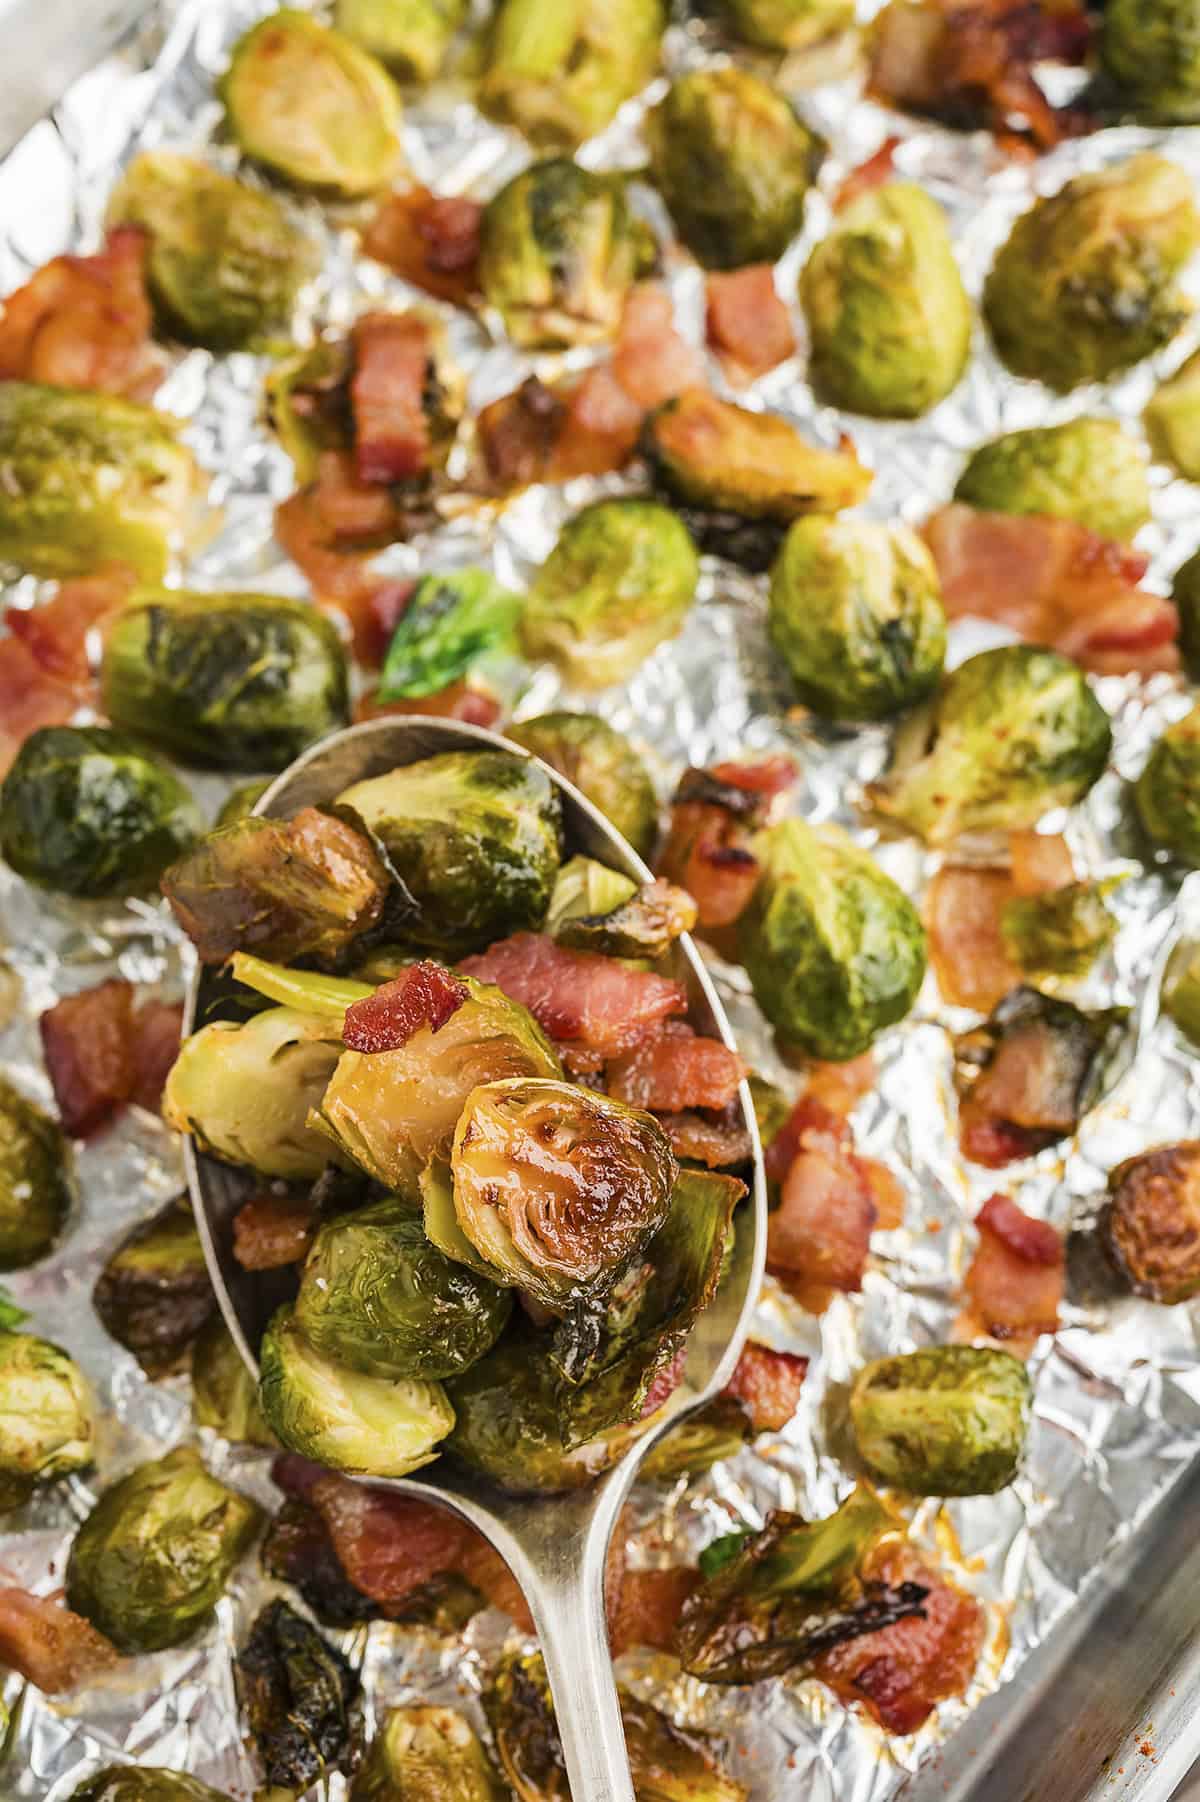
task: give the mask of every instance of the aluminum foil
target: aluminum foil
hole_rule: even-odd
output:
[[[922,1504],[912,1523],[987,1606],[988,1641],[970,1692],[909,1739],[889,1739],[813,1682],[708,1690],[648,1653],[623,1660],[624,1677],[691,1723],[711,1728],[756,1802],[802,1794],[816,1802],[884,1802],[982,1696],[1006,1681],[1200,1452],[1200,1353],[1197,1309],[1112,1300],[1073,1280],[1061,1330],[1034,1353],[1035,1420],[1024,1474],[1000,1497]],[[942,1006],[931,980],[909,1020],[879,1041],[880,1084],[856,1115],[861,1144],[899,1176],[908,1201],[903,1229],[876,1235],[863,1294],[838,1297],[818,1320],[768,1283],[756,1332],[769,1343],[813,1357],[799,1413],[789,1427],[684,1490],[639,1489],[632,1504],[633,1563],[678,1563],[732,1524],[759,1524],[772,1506],[827,1513],[852,1481],[829,1449],[828,1405],[863,1358],[942,1340],[953,1330],[976,1210],[998,1179],[965,1166],[956,1149],[950,1035],[970,1018]],[[1019,1204],[1062,1227],[1086,1217],[1113,1163],[1154,1143],[1200,1131],[1198,1066],[1154,1006],[1158,971],[1172,936],[1200,898],[1133,858],[1121,779],[1138,769],[1153,733],[1187,707],[1180,683],[1163,677],[1096,684],[1116,723],[1115,765],[1066,828],[1082,871],[1128,876],[1113,898],[1121,933],[1080,998],[1131,1008],[1128,1067],[1072,1141],[1004,1174]],[[143,146],[203,149],[230,167],[212,87],[233,41],[269,0],[157,0],[137,37],[85,77],[0,165],[0,293],[59,250],[94,246],[114,175]],[[176,1146],[157,1120],[136,1111],[79,1152],[77,1217],[57,1254],[9,1283],[36,1328],[74,1351],[96,1385],[105,1412],[97,1470],[40,1496],[0,1537],[0,1576],[48,1593],[60,1583],[69,1536],[98,1491],[133,1464],[191,1433],[185,1379],[152,1385],[99,1328],[88,1299],[97,1268],[125,1231],[182,1186]],[[688,624],[621,689],[587,700],[647,748],[665,793],[685,763],[784,747],[802,768],[793,805],[809,818],[840,821],[873,844],[852,806],[858,785],[883,767],[885,733],[818,731],[790,708],[765,642],[763,584],[710,561]],[[238,1797],[258,1781],[238,1723],[229,1656],[268,1590],[247,1564],[204,1637],[177,1651],[125,1662],[114,1677],[63,1702],[26,1692],[0,1785],[4,1798],[62,1798],[97,1764],[118,1759],[186,1769]],[[784,67],[780,77],[832,147],[803,235],[782,263],[783,293],[830,219],[828,200],[844,173],[899,130],[898,166],[947,207],[968,285],[977,293],[992,253],[1032,194],[1159,142],[1200,178],[1198,135],[1114,129],[1029,164],[1005,162],[987,136],[963,137],[897,118],[862,100],[857,76]],[[965,449],[1001,430],[1097,410],[1135,421],[1155,379],[1193,347],[1188,337],[1105,392],[1079,391],[1063,402],[1006,374],[979,331],[970,371],[950,398],[916,425],[845,420],[812,400],[801,354],[760,382],[751,401],[783,411],[828,445],[845,426],[877,474],[866,512],[918,521],[949,495]],[[159,993],[179,992],[187,957],[169,920],[147,903],[88,908],[48,901],[0,869],[0,1064],[34,1097],[50,1099],[37,1047],[36,1016],[58,996],[117,972]],[[175,360],[158,402],[183,417],[221,513],[221,527],[184,573],[190,585],[305,591],[272,542],[272,506],[292,489],[291,467],[260,425],[261,359],[190,352]],[[472,1709],[508,1623],[489,1611],[457,1641],[381,1623],[345,1637],[365,1675],[369,1720],[398,1700],[455,1701]],[[465,517],[379,561],[400,574],[482,560],[518,584],[551,547],[560,522],[598,488],[581,481],[560,490],[533,490],[496,512]],[[486,122],[451,84],[408,105],[403,137],[414,176],[443,191],[488,196],[530,156],[521,139]],[[310,207],[328,254],[306,301],[305,327],[345,324],[368,302],[418,298],[379,267],[356,259],[353,232]],[[485,326],[446,311],[451,347],[469,377],[472,412],[533,369],[549,374],[576,359],[524,359]],[[1152,582],[1161,584],[1200,538],[1194,490],[1155,469]],[[661,78],[582,153],[595,166],[637,167],[641,117]],[[742,972],[718,966],[720,984],[748,1054],[781,1077]],[[521,716],[570,700],[551,671],[509,666],[499,674]],[[270,1503],[265,1458],[203,1435],[214,1468]],[[702,277],[672,248],[666,270],[683,330],[701,338]],[[930,864],[911,843],[877,845],[886,868],[917,894]],[[667,66],[675,70],[718,53],[698,27],[669,33]],[[954,661],[1004,635],[972,624],[952,632]],[[37,589],[23,582],[4,599],[29,605]],[[648,191],[643,202],[665,230],[665,215]],[[221,785],[199,784],[214,809]]]

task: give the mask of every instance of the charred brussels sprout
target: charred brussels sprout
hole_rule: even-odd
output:
[[[0,1272],[24,1269],[49,1253],[65,1223],[72,1201],[70,1148],[59,1125],[0,1076]]]
[[[659,643],[677,634],[693,602],[699,577],[699,560],[686,526],[667,508],[651,501],[623,498],[598,501],[569,521],[531,586],[522,623],[522,640],[529,657],[550,659],[575,686],[593,690],[627,679]]]
[[[1100,53],[1103,68],[1140,122],[1159,124],[1189,124],[1200,120],[1200,9],[1194,0],[1111,0],[1104,10],[1100,38]]]
[[[800,295],[810,331],[810,378],[821,399],[842,408],[875,417],[913,419],[930,410],[955,387],[965,368],[970,351],[971,309],[954,255],[943,208],[921,188],[911,183],[891,182],[856,199],[839,214],[829,235],[813,250],[801,278]]]
[[[334,1218],[321,1228],[306,1262],[295,1307],[295,1324],[317,1354],[372,1377],[444,1379],[459,1373],[483,1356],[497,1340],[511,1312],[511,1295],[436,1249],[425,1236],[419,1215],[403,1202],[391,1198]]]
[[[284,1446],[328,1468],[376,1477],[401,1477],[430,1462],[455,1423],[455,1414],[440,1383],[415,1379],[383,1378],[354,1371],[320,1356],[303,1336],[288,1306],[275,1314],[260,1345],[260,1396],[265,1420]]]
[[[865,1051],[879,1032],[903,1018],[913,1004],[925,972],[925,942],[919,916],[908,898],[867,853],[832,828],[815,830],[796,818],[763,831],[754,844],[763,871],[754,894],[739,923],[739,947],[760,1007],[783,1040],[822,1060],[850,1060]]]
[[[313,241],[292,221],[278,200],[187,156],[161,151],[143,153],[133,161],[109,202],[109,223],[135,225],[148,236],[144,273],[157,310],[168,330],[185,340],[220,352],[252,347],[263,335],[286,328],[300,287],[315,272],[316,258]]]
[[[67,1606],[87,1619],[121,1651],[130,1654],[154,1651],[182,1644],[210,1618],[235,1567],[257,1533],[261,1516],[256,1504],[210,1477],[194,1448],[181,1447],[162,1458],[139,1466],[104,1493],[78,1530],[70,1552],[66,1576]]]
[[[937,846],[966,833],[1031,827],[1051,809],[1079,801],[1103,773],[1111,747],[1111,727],[1107,714],[1074,661],[1039,647],[1012,645],[981,652],[947,675],[938,693],[900,728],[889,774],[867,790],[874,807]]]
[[[924,698],[937,683],[945,656],[946,627],[936,566],[925,544],[906,527],[818,517],[793,523],[771,574],[768,626],[773,645],[785,663],[802,702],[826,717],[848,720],[882,719]]]
[[[1145,455],[1135,439],[1116,420],[1083,417],[1056,425],[1015,430],[982,445],[970,457],[955,488],[955,499],[980,509],[1020,515],[1042,515],[1071,520],[1108,538],[1129,539],[1151,519]]]
[[[44,727],[27,737],[0,790],[0,852],[16,872],[41,887],[84,900],[140,893],[156,884],[163,871],[202,831],[201,816],[190,794],[170,769],[148,757],[133,739],[106,727]]]
[[[454,34],[463,23],[469,10],[469,0],[335,0],[334,23],[338,30],[405,80],[429,81],[439,72]]]
[[[1032,1390],[1024,1364],[1005,1350],[948,1344],[875,1360],[858,1372],[850,1393],[850,1415],[859,1454],[877,1479],[915,1494],[945,1496],[992,1494],[1007,1486],[1015,1475],[1027,1436]]]
[[[186,1196],[180,1196],[149,1220],[134,1228],[109,1256],[93,1290],[93,1304],[107,1333],[135,1356],[148,1375],[156,1379],[178,1366],[196,1336],[215,1311],[215,1300],[191,1206]]]
[[[675,1161],[662,1129],[650,1115],[574,1085],[545,1079],[518,1078],[484,1084],[470,1094],[456,1129],[451,1160],[455,1209],[463,1233],[501,1281],[517,1287],[556,1314],[603,1299],[632,1258],[641,1252],[667,1216],[676,1174]]]
[[[1144,830],[1151,839],[1185,864],[1200,865],[1200,705],[1168,727],[1157,741],[1134,787],[1134,804]]]
[[[39,1485],[88,1467],[93,1459],[94,1415],[92,1399],[83,1375],[72,1358],[58,1346],[30,1334],[0,1329],[0,1511],[21,1504]]]
[[[1146,433],[1155,456],[1172,466],[1179,474],[1191,481],[1200,481],[1200,353],[1192,353],[1168,380],[1160,384],[1146,406],[1143,417]]]
[[[409,1706],[388,1711],[350,1790],[352,1802],[503,1802],[504,1791],[479,1740],[465,1717],[449,1707]]]
[[[597,715],[556,711],[508,727],[507,736],[542,760],[571,783],[615,826],[642,858],[650,856],[658,831],[658,800],[647,767],[628,739]]]
[[[696,70],[678,77],[645,121],[652,176],[688,249],[708,268],[727,269],[758,262],[774,262],[801,227],[807,195],[823,156],[824,143],[803,124],[784,95],[762,79],[734,65]]]
[[[696,927],[697,905],[685,891],[661,879],[640,887],[628,878],[586,857],[575,857],[562,867],[546,920],[546,930],[560,942],[572,948],[624,959],[659,959],[680,936]]]
[[[1180,167],[1147,151],[1118,166],[1077,176],[1051,197],[1041,199],[1017,220],[984,285],[983,312],[1001,360],[1016,374],[1040,379],[1061,393],[1086,382],[1108,380],[1169,343],[1192,309],[1174,280],[1200,242],[1200,227],[1189,179]]]
[[[167,567],[172,540],[186,528],[198,486],[198,472],[190,452],[179,442],[176,424],[162,412],[110,395],[8,380],[0,385],[0,559],[44,578],[86,575],[105,562],[125,562],[148,580],[159,580]]]
[[[215,1311],[193,1342],[190,1367],[192,1416],[195,1426],[208,1428],[229,1441],[271,1449],[276,1443],[262,1416],[256,1384],[221,1315]]]
[[[732,36],[756,48],[791,52],[805,50],[851,27],[855,18],[854,0],[709,0],[710,9]]]
[[[485,569],[470,568],[426,577],[419,583],[391,640],[379,681],[378,698],[388,701],[437,693],[466,676],[480,658],[512,648],[523,602],[520,596],[500,585]]]
[[[526,349],[597,344],[616,335],[630,286],[652,258],[653,244],[647,229],[630,211],[624,176],[591,171],[564,157],[537,162],[510,181],[487,206],[482,223],[479,269],[484,297],[500,314],[512,341]]]
[[[492,118],[517,127],[535,144],[572,147],[606,127],[622,104],[641,90],[656,68],[666,19],[665,0],[559,0],[550,8],[538,0],[501,0],[492,26],[487,66],[479,91],[479,104]]]
[[[309,1126],[309,1111],[318,1107],[341,1054],[340,1023],[296,1008],[279,1007],[266,1010],[243,1023],[215,1022],[187,1037],[166,1081],[162,1116],[170,1128],[193,1136],[202,1150],[229,1162],[248,1166],[262,1176],[294,1180],[316,1180],[334,1154],[326,1138]]]
[[[297,187],[349,199],[369,194],[386,185],[399,163],[400,101],[384,67],[356,44],[304,12],[282,7],[248,30],[234,45],[230,65],[219,86],[230,133],[243,153]]]
[[[357,1723],[355,1710],[361,1682],[344,1654],[323,1639],[313,1626],[284,1601],[276,1599],[259,1612],[244,1646],[234,1658],[234,1674],[239,1700],[271,1793],[288,1792],[299,1795],[337,1771],[347,1775],[352,1766]]]
[[[333,623],[311,604],[271,596],[162,592],[137,597],[118,617],[107,638],[100,680],[105,710],[116,725],[138,732],[184,761],[198,766],[244,771],[280,770],[321,737],[349,723],[348,675],[345,654]]]
[[[1101,1235],[1113,1264],[1133,1293],[1170,1306],[1188,1300],[1200,1291],[1200,1141],[1185,1141],[1141,1154],[1118,1165],[1109,1176],[1109,1202],[1101,1217]]]
[[[498,750],[443,753],[353,785],[337,799],[381,841],[416,905],[416,917],[405,924],[406,938],[428,949],[461,955],[515,931],[538,926],[545,915],[558,866],[561,814],[558,792],[544,771],[532,762]]]
[[[191,1776],[163,1768],[140,1766],[109,1766],[94,1774],[72,1793],[69,1802],[230,1802],[227,1797]]]
[[[1014,963],[1026,974],[1054,979],[1072,980],[1083,977],[1116,936],[1117,921],[1104,900],[1113,884],[1082,882],[1037,895],[1015,897],[1006,903],[1001,918],[1001,931],[1006,951]]]

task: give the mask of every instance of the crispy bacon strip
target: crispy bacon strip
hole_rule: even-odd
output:
[[[883,185],[895,175],[895,153],[903,141],[898,136],[889,136],[874,153],[845,177],[834,196],[833,205],[835,211],[842,211],[863,195]]]
[[[683,339],[675,328],[672,302],[666,290],[657,283],[645,282],[636,285],[628,296],[612,358],[612,374],[631,401],[645,414],[687,390],[704,383],[704,361],[698,349]]]
[[[349,1049],[369,1054],[397,1049],[406,1044],[418,1030],[427,1026],[433,1034],[439,1031],[468,998],[467,985],[444,966],[429,960],[421,960],[366,998],[351,1005],[346,1012],[342,1039]]]
[[[658,861],[659,872],[691,894],[697,905],[700,930],[717,932],[734,924],[750,901],[761,871],[750,846],[755,831],[765,820],[771,802],[795,780],[795,766],[789,758],[774,755],[758,762],[728,762],[708,770],[688,769],[681,779],[673,801],[667,838]]]
[[[804,1095],[767,1153],[767,1175],[782,1182],[781,1203],[768,1219],[768,1267],[781,1276],[815,1286],[853,1292],[861,1288],[871,1233],[877,1222],[877,1211],[867,1170],[855,1152],[848,1122]]]
[[[358,320],[353,333],[355,368],[349,389],[354,422],[355,468],[359,481],[377,486],[409,481],[428,471],[431,436],[423,399],[430,371],[429,327],[415,314],[368,313]]]
[[[178,1055],[182,1033],[183,1005],[149,998],[132,1016],[134,1081],[130,1098],[135,1104],[153,1112],[159,1112],[166,1079]]]
[[[471,307],[480,297],[478,266],[483,208],[479,203],[464,197],[438,196],[421,185],[386,198],[367,227],[362,241],[365,253],[426,292],[462,308]]]
[[[36,1596],[15,1586],[0,1588],[0,1663],[18,1673],[45,1694],[56,1695],[72,1691],[114,1666],[120,1658],[115,1647],[83,1618],[64,1607],[56,1598]]]
[[[970,1307],[968,1326],[976,1326],[989,1336],[1010,1343],[1010,1349],[1028,1349],[1039,1335],[1056,1331],[1065,1278],[1065,1249],[1059,1234],[1049,1224],[1026,1215],[1007,1195],[991,1196],[975,1219],[980,1241],[964,1281]]]
[[[727,272],[710,272],[706,282],[706,340],[718,358],[729,382],[735,387],[746,386],[795,354],[796,340],[790,314],[776,288],[773,265],[758,264]]]
[[[730,1168],[749,1161],[751,1154],[750,1138],[739,1108],[735,1102],[719,1114],[691,1111],[661,1114],[659,1121],[677,1158],[702,1164],[711,1169]]]
[[[123,227],[111,232],[104,250],[92,256],[59,256],[37,271],[24,286],[5,300],[0,318],[0,380],[18,380],[99,391],[136,399],[148,399],[160,382],[165,361],[151,342],[152,315],[144,284],[145,237],[138,229]]]
[[[755,1433],[783,1430],[795,1413],[810,1361],[806,1357],[774,1350],[755,1341],[749,1341],[744,1348],[724,1393],[741,1401],[747,1409]]]
[[[79,699],[72,687],[47,674],[23,640],[11,636],[0,640],[0,777],[7,773],[26,738],[39,729],[68,723],[76,711]]]
[[[615,1658],[638,1646],[669,1653],[673,1648],[673,1636],[682,1607],[700,1581],[699,1570],[689,1565],[625,1571],[616,1598],[610,1595],[609,1614],[610,1649]]]
[[[83,699],[90,695],[93,664],[88,642],[90,633],[102,629],[124,604],[137,579],[133,570],[113,565],[86,578],[62,583],[52,597],[28,608],[8,608],[4,618],[9,631],[25,645],[38,665],[50,678],[62,683]]]
[[[1074,869],[1065,839],[1029,831],[1009,834],[1010,868],[947,864],[937,872],[927,890],[924,907],[931,962],[943,997],[951,1004],[988,1012],[1023,979],[1021,969],[1010,957],[1002,929],[1004,910],[1013,898],[1048,892],[1074,881]]]
[[[235,1259],[244,1270],[257,1271],[281,1268],[304,1261],[317,1229],[311,1200],[266,1192],[252,1197],[238,1210],[233,1221],[233,1251]]]
[[[685,1109],[700,1108],[721,1111],[733,1100],[748,1067],[740,1057],[717,1040],[699,1036],[683,1022],[667,1022],[661,1033],[644,1039],[607,1067],[607,1091],[615,1098],[630,1105],[658,1113],[676,1113]]]
[[[137,1075],[133,1049],[133,988],[127,981],[112,979],[63,999],[41,1015],[39,1025],[43,1054],[64,1130],[72,1136],[86,1137],[108,1123],[114,1113],[132,1097]]]

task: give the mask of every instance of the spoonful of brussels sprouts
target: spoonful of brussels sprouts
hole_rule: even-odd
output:
[[[253,814],[214,834],[169,871],[163,887],[203,959],[189,992],[184,1044],[165,1098],[166,1117],[184,1132],[189,1185],[219,1302],[278,1440],[319,1464],[446,1505],[488,1537],[523,1588],[545,1656],[571,1792],[581,1802],[634,1802],[605,1621],[604,1573],[613,1528],[646,1452],[726,1384],[743,1345],[763,1269],[766,1205],[754,1112],[720,1002],[688,937],[689,898],[659,883],[606,819],[562,776],[518,746],[472,726],[412,717],[382,720],[337,733],[304,755],[265,792]],[[748,1178],[678,1163],[663,1121],[635,1104],[610,1073],[654,1032],[686,1040],[690,1030],[724,1045]],[[234,1253],[251,1198],[314,1190],[301,1267],[251,1271]]]

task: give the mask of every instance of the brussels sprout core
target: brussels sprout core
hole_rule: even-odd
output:
[[[883,1481],[922,1495],[992,1494],[1012,1482],[1025,1443],[1031,1403],[1031,1385],[1023,1362],[1003,1350],[965,1346],[939,1346],[871,1362],[858,1373],[850,1394],[850,1414],[860,1456],[875,1475]]]

